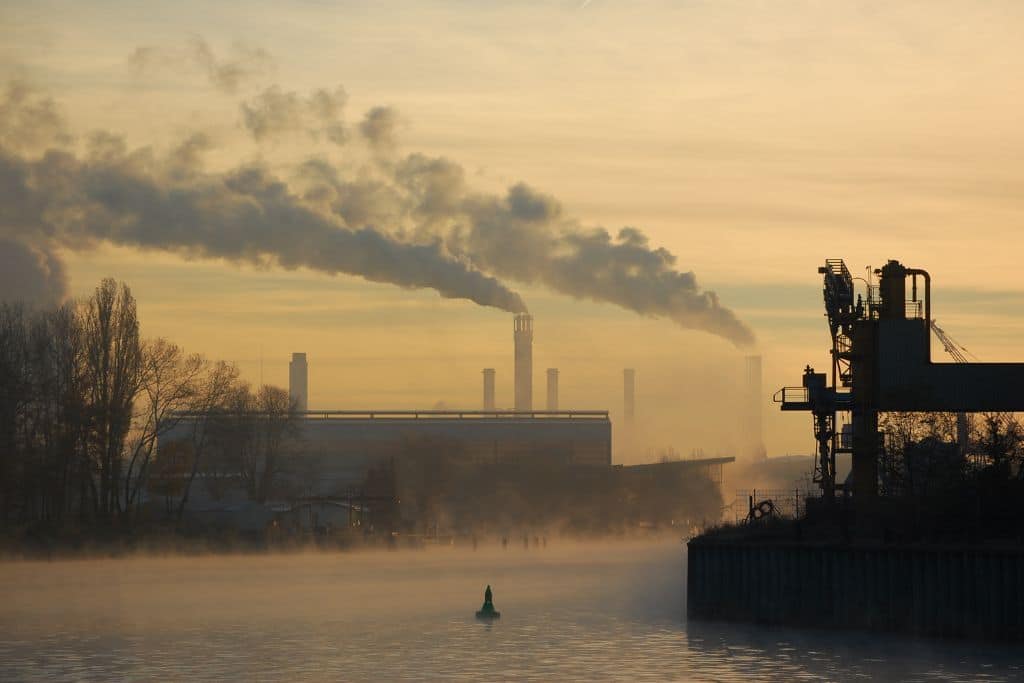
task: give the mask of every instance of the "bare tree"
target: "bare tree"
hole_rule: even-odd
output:
[[[140,386],[142,356],[135,300],[127,286],[107,277],[83,307],[83,321],[86,377],[89,394],[95,466],[99,476],[99,491],[94,503],[97,514],[103,519],[111,519],[120,509],[119,484],[121,480],[122,452],[131,424],[133,402]]]
[[[125,510],[136,509],[142,492],[146,486],[151,461],[160,437],[180,424],[184,413],[194,408],[194,402],[200,390],[199,383],[206,364],[200,354],[187,355],[176,345],[162,338],[143,342],[140,381],[142,406],[134,420],[135,428],[127,458],[127,469],[124,479]]]
[[[19,488],[23,481],[23,450],[19,441],[19,431],[28,402],[30,381],[27,353],[27,339],[26,312],[23,306],[4,304],[0,306],[0,395],[0,514],[5,521],[10,517],[19,497]]]
[[[257,435],[258,451],[262,456],[262,469],[259,476],[259,483],[256,490],[256,502],[265,503],[271,492],[275,478],[279,473],[282,460],[284,439],[296,432],[296,410],[297,404],[293,402],[287,390],[279,387],[262,385],[256,395],[256,404],[259,413]]]
[[[1008,478],[1015,475],[1024,479],[1024,428],[1012,413],[987,413],[983,415],[975,437],[975,447],[979,455],[984,456],[991,471],[1000,479]]]
[[[230,397],[232,390],[237,387],[239,375],[238,369],[233,365],[221,361],[209,365],[199,382],[193,407],[191,423],[192,467],[185,483],[181,499],[179,503],[176,516],[179,524],[183,516],[194,480],[199,470],[209,439],[210,431],[208,427],[224,410],[226,400]]]

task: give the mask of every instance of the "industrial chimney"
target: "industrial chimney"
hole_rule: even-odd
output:
[[[496,371],[492,368],[485,368],[483,371],[483,411],[496,411],[495,392],[495,385]]]
[[[550,367],[547,371],[547,399],[546,410],[551,411],[558,411],[558,384],[559,370]]]
[[[514,323],[514,366],[514,406],[516,411],[532,412],[532,352],[533,330],[533,317],[527,314],[520,314],[515,316]]]
[[[624,416],[627,424],[632,424],[635,416],[635,380],[636,374],[635,369],[624,369],[623,373],[624,377]]]
[[[744,423],[740,432],[744,437],[746,442],[745,447],[751,457],[756,460],[763,459],[767,456],[763,438],[762,393],[762,359],[760,355],[745,356],[745,394],[743,404]]]
[[[307,364],[306,353],[293,353],[291,362],[289,364],[289,393],[291,400],[295,405],[297,411],[303,412],[308,410],[308,368]]]

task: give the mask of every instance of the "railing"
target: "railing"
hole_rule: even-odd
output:
[[[806,499],[811,498],[819,498],[821,494],[817,489],[811,489],[797,487],[789,489],[769,489],[737,490],[735,503],[731,506],[738,522],[748,518],[751,502],[756,507],[760,502],[768,500],[772,501],[776,515],[783,518],[798,519],[806,513]]]
[[[784,387],[775,392],[772,399],[776,403],[807,403],[809,400],[809,392],[808,388],[791,386],[792,387]]]

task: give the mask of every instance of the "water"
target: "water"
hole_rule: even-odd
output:
[[[184,557],[0,564],[0,680],[264,680],[271,681],[452,680],[824,680],[995,681],[1024,679],[1024,657],[1014,647],[838,632],[799,631],[685,621],[684,554],[678,542],[583,545],[550,544],[547,549],[484,549],[188,558]],[[489,625],[473,619],[485,585],[490,582],[502,620]]]

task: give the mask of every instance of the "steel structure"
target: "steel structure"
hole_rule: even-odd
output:
[[[842,487],[835,479],[835,453],[852,453],[852,493],[860,500],[874,498],[878,492],[878,462],[883,442],[877,425],[880,411],[950,412],[1011,412],[1024,410],[1024,363],[966,363],[965,349],[954,343],[931,317],[931,276],[924,270],[906,267],[893,259],[874,273],[879,276],[878,287],[866,282],[867,299],[855,294],[854,279],[843,260],[831,259],[818,269],[823,278],[823,295],[832,343],[832,381],[829,387],[825,373],[817,373],[808,365],[800,387],[783,387],[774,396],[783,411],[804,411],[812,413],[817,450],[815,480],[829,499]],[[929,330],[933,330],[957,363],[932,363]],[[912,290],[907,298],[907,280]]]

